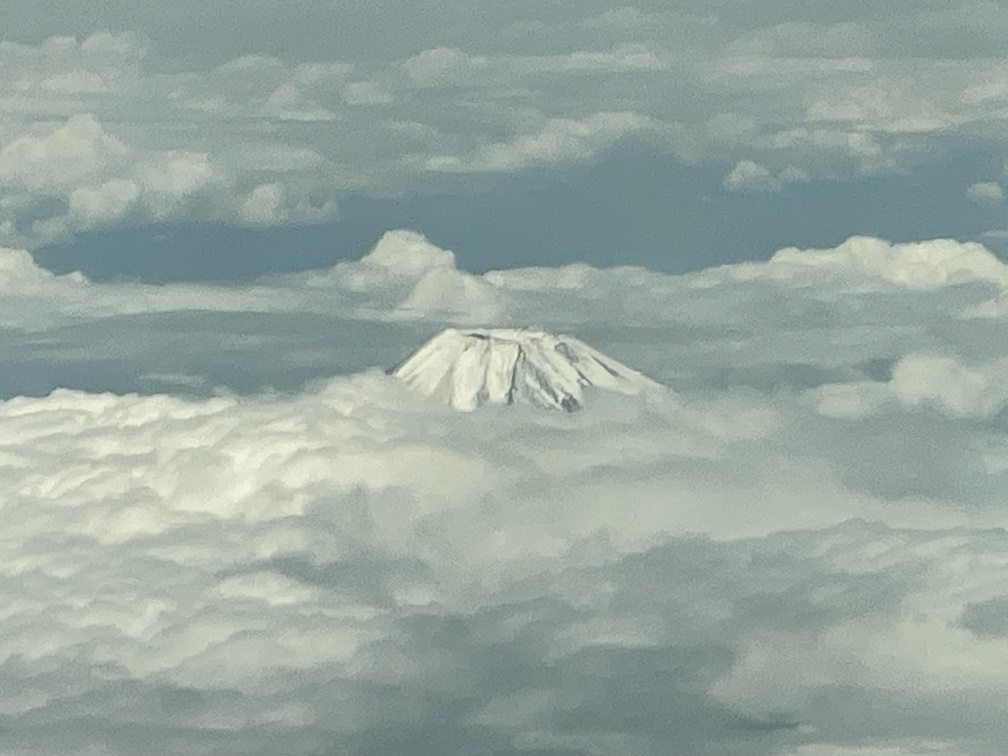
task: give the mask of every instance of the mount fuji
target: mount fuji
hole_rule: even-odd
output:
[[[602,354],[578,339],[529,329],[460,329],[449,328],[429,341],[391,373],[418,391],[437,398],[459,410],[469,411],[488,403],[499,404],[525,403],[544,408],[574,411],[584,406],[584,388],[591,387],[631,395],[656,391],[661,385],[630,368]]]

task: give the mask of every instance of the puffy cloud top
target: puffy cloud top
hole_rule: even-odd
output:
[[[175,753],[291,752],[501,754],[746,753],[995,753],[1008,736],[1005,599],[1003,517],[1008,451],[1003,435],[1006,336],[1000,263],[979,246],[942,240],[905,245],[857,237],[832,250],[785,250],[772,260],[674,276],[633,268],[518,269],[477,276],[454,268],[454,256],[413,231],[392,231],[363,260],[241,286],[85,282],[44,272],[23,250],[0,252],[5,373],[69,363],[71,377],[96,365],[135,372],[145,394],[67,391],[0,401],[0,636],[2,749],[27,753]],[[515,319],[569,332],[675,389],[651,400],[599,394],[572,416],[496,406],[462,416],[377,369],[333,378],[331,350],[382,350],[378,338],[401,338],[404,356],[443,325],[487,313],[500,325]],[[324,379],[281,392],[241,393],[213,387],[252,368]],[[150,391],[157,370],[166,388],[189,398]],[[874,724],[870,750],[862,736],[868,711]],[[992,301],[985,319],[970,313]],[[221,312],[244,313],[238,326]]]
[[[732,166],[723,180],[727,191],[776,191],[794,182],[900,171],[922,156],[950,155],[968,137],[1002,145],[1006,72],[994,37],[974,20],[991,14],[966,4],[949,11],[940,25],[933,11],[905,2],[898,18],[866,12],[853,18],[817,14],[798,23],[767,7],[742,25],[679,8],[500,9],[473,26],[470,12],[451,6],[402,27],[361,17],[354,36],[333,47],[331,38],[286,49],[278,39],[307,39],[359,12],[307,4],[296,19],[280,18],[264,7],[234,9],[233,32],[221,32],[210,11],[192,7],[189,37],[206,43],[198,52],[164,35],[178,24],[149,10],[113,20],[111,6],[59,29],[59,13],[19,32],[14,20],[0,49],[0,150],[8,150],[1,173],[17,182],[17,197],[0,206],[1,242],[32,247],[76,230],[129,220],[138,210],[158,218],[211,219],[250,225],[308,223],[335,218],[340,200],[352,193],[399,193],[417,188],[428,173],[455,174],[512,172],[590,162],[624,140],[635,140],[685,160]],[[163,154],[204,156],[209,175],[192,163],[183,173],[200,176],[200,202],[146,201],[110,181],[136,180],[140,164]],[[79,189],[75,212],[50,223],[32,224],[33,199],[66,198]],[[29,148],[51,155],[76,149],[65,180],[41,163],[26,173]],[[996,202],[998,185],[988,176],[975,176],[967,195],[980,203]],[[102,142],[124,146],[114,171],[103,155]],[[91,23],[110,29],[146,23],[130,32],[92,34]],[[36,12],[26,5],[11,16],[25,19]],[[40,38],[42,27],[57,35]]]
[[[9,290],[27,298],[0,310],[9,323],[51,322],[55,318],[103,317],[112,314],[198,310],[232,312],[312,312],[383,321],[414,320],[471,325],[540,326],[616,322],[651,326],[679,322],[700,324],[737,316],[739,324],[778,318],[774,300],[786,292],[788,300],[804,302],[803,307],[835,307],[838,317],[847,317],[849,308],[840,299],[841,295],[863,296],[901,291],[933,294],[934,299],[918,300],[912,307],[950,309],[962,317],[999,317],[1007,302],[1005,266],[981,244],[948,240],[895,244],[869,237],[853,237],[832,250],[781,249],[768,262],[728,265],[675,277],[635,267],[597,268],[582,263],[563,267],[498,270],[477,275],[455,268],[455,256],[414,231],[396,230],[385,233],[361,260],[341,262],[329,269],[276,277],[242,286],[111,284],[91,285],[86,291],[67,284],[82,277],[54,277],[36,265],[25,251],[8,251],[9,266],[19,274],[9,279]],[[108,211],[133,194],[131,185],[117,182],[74,200],[89,205],[92,212]],[[877,306],[894,307],[891,298]]]
[[[903,244],[891,244],[881,240],[868,237],[852,237],[837,248],[830,250],[805,251],[789,248],[778,251],[771,258],[768,269],[772,275],[799,275],[803,268],[810,270],[824,270],[839,274],[848,273],[867,278],[875,278],[912,289],[927,290],[969,280],[983,280],[1003,286],[1008,280],[1008,271],[998,259],[980,244],[943,240]]]
[[[417,277],[431,269],[455,268],[455,258],[452,251],[439,248],[428,241],[422,234],[407,230],[395,230],[384,233],[376,244],[361,260],[366,265],[377,265],[395,275]]]

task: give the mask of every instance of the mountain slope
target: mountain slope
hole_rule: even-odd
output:
[[[526,403],[545,408],[573,411],[584,405],[584,388],[593,387],[625,394],[635,394],[655,390],[659,385],[636,371],[600,353],[578,339],[527,329],[447,329],[427,343],[391,373],[424,394],[437,397],[459,410],[471,410],[488,403],[503,404]]]

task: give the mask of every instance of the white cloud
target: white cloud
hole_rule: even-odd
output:
[[[1001,202],[1004,196],[1000,185],[995,182],[976,182],[967,188],[967,197],[975,202],[996,204]]]
[[[438,47],[422,51],[403,62],[402,69],[413,83],[423,87],[462,86],[477,86],[495,82],[505,82],[509,79],[555,73],[574,73],[656,71],[666,68],[664,61],[649,47],[639,44],[628,44],[605,51],[581,51],[558,55],[524,56],[497,56],[471,55],[455,48]]]
[[[727,47],[729,53],[736,56],[771,56],[786,59],[851,59],[868,57],[877,54],[877,44],[872,30],[861,24],[851,22],[831,24],[811,22],[785,22],[758,29],[737,38]]]
[[[749,160],[743,160],[738,162],[725,177],[723,183],[724,187],[730,191],[777,191],[780,187],[779,183],[765,166],[759,164]]]
[[[268,225],[282,222],[285,218],[285,200],[283,187],[276,183],[259,185],[248,196],[242,206],[242,219],[253,225]]]
[[[579,264],[556,268],[510,269],[475,275],[456,268],[454,254],[431,243],[419,233],[401,230],[387,232],[361,260],[342,262],[328,269],[276,277],[242,286],[110,284],[73,287],[30,264],[40,280],[0,308],[0,317],[29,329],[74,319],[130,314],[196,310],[219,312],[311,313],[373,321],[420,320],[478,325],[573,325],[617,323],[642,327],[708,328],[731,321],[734,327],[748,329],[756,323],[781,328],[777,301],[784,299],[820,318],[833,318],[851,326],[846,349],[874,350],[869,330],[895,306],[933,320],[932,309],[954,319],[997,318],[1007,300],[1008,273],[1001,262],[979,243],[942,240],[897,244],[869,237],[853,237],[832,250],[782,249],[767,262],[735,264],[675,277],[631,266],[605,269]],[[827,360],[843,346],[831,335],[832,351],[813,333],[796,326],[789,347],[813,350],[816,360]],[[285,211],[278,187],[266,187],[247,208],[265,214]],[[784,344],[775,344],[769,332],[755,359],[781,354]],[[919,324],[912,318],[893,326],[893,333],[915,332]],[[933,346],[927,343],[906,342],[907,350]]]
[[[72,216],[79,219],[84,227],[102,225],[121,219],[140,196],[140,189],[134,181],[127,179],[118,179],[105,182],[97,187],[83,187],[73,190],[69,197],[69,209]]]
[[[788,165],[775,176],[765,166],[750,160],[740,160],[724,178],[722,184],[727,191],[754,192],[776,192],[781,190],[785,185],[793,183],[803,183],[809,181],[809,175],[803,170],[792,165]]]
[[[435,268],[424,273],[400,308],[407,313],[415,313],[418,318],[441,317],[448,320],[459,320],[475,324],[493,322],[501,316],[502,310],[497,293],[490,284],[480,279],[451,268]]]
[[[80,182],[101,178],[110,165],[128,154],[127,146],[107,133],[93,116],[88,114],[70,118],[65,124],[41,135],[26,135],[13,140],[0,148],[0,178],[7,184],[19,185],[29,190],[44,192],[60,192]]]
[[[135,206],[151,218],[159,220],[175,216],[184,208],[187,201],[214,178],[208,155],[175,151],[143,152],[115,137],[91,114],[72,117],[63,124],[42,133],[20,136],[0,148],[0,179],[8,189],[67,201],[69,215],[51,219],[52,227],[58,229],[57,235],[70,231],[108,224],[120,220]],[[37,242],[46,240],[46,233],[41,234],[16,240]],[[16,205],[8,210],[10,222],[18,220]]]
[[[30,254],[23,250],[0,248],[0,283],[6,295],[12,298],[18,295],[41,293],[48,298],[59,291],[58,287],[65,281],[81,282],[82,278],[79,274],[65,277],[57,277],[48,271],[36,265]],[[16,320],[12,323],[17,324]]]
[[[63,114],[59,103],[77,105],[96,96],[125,95],[129,86],[141,76],[141,67],[147,52],[145,43],[138,34],[100,32],[79,40],[73,37],[53,37],[38,45],[28,45],[4,40],[0,49],[0,58],[11,75],[0,85],[0,92],[25,98],[16,102],[42,114],[47,111],[50,115]],[[15,103],[8,102],[0,109],[5,110]]]
[[[360,262],[365,266],[377,266],[393,275],[416,277],[432,269],[450,269],[455,267],[454,253],[449,250],[442,249],[431,243],[421,233],[405,230],[386,232]]]
[[[138,170],[145,189],[155,195],[176,199],[184,197],[197,191],[205,185],[212,175],[212,167],[206,154],[168,152],[157,155],[154,161],[142,164]]]
[[[968,522],[968,514],[918,502],[907,508],[853,492],[826,473],[843,462],[812,441],[817,432],[787,397],[737,400],[727,393],[661,406],[621,399],[573,417],[519,410],[462,415],[426,403],[389,377],[372,371],[287,397],[202,400],[61,392],[0,403],[5,564],[0,586],[7,610],[0,619],[0,651],[16,684],[0,691],[6,738],[26,752],[63,751],[64,729],[87,714],[90,728],[72,734],[79,744],[102,743],[105,753],[129,753],[142,732],[148,752],[260,750],[279,736],[292,750],[305,750],[316,739],[355,754],[396,726],[408,751],[428,741],[432,725],[475,748],[488,738],[515,749],[594,748],[614,754],[627,739],[657,751],[673,742],[694,753],[773,734],[782,748],[800,747],[809,728],[839,751],[855,748],[859,706],[871,705],[879,748],[935,737],[929,721],[953,722],[942,733],[949,743],[968,742],[979,723],[987,734],[976,752],[1004,737],[1004,706],[972,707],[972,696],[1004,701],[1003,640],[989,619],[981,637],[958,623],[998,596],[1005,549],[995,530],[944,529],[942,517]],[[915,530],[847,518],[914,520]],[[174,728],[171,739],[145,739],[160,728]],[[129,717],[114,702],[128,689]],[[230,733],[226,744],[212,737],[224,725]],[[782,443],[806,452],[781,456]]]
[[[1008,269],[982,245],[951,240],[934,240],[915,243],[893,244],[870,237],[852,237],[833,250],[802,250],[787,248],[775,252],[767,266],[739,266],[738,271],[744,274],[765,272],[773,276],[796,277],[821,274],[869,282],[885,282],[910,289],[925,290],[939,288],[962,281],[987,281],[1000,287],[1008,284]]]
[[[387,87],[378,82],[366,81],[350,82],[343,91],[343,101],[349,105],[386,105],[392,102],[394,97]]]
[[[810,180],[809,174],[804,170],[792,165],[788,165],[779,173],[777,179],[781,184],[804,183]]]
[[[131,367],[144,384],[209,395],[222,379],[207,363],[237,376],[253,362],[287,375],[344,342],[375,345],[373,321],[388,321],[405,344],[452,321],[530,322],[573,333],[676,389],[663,401],[601,395],[574,416],[515,407],[461,415],[423,398],[377,369],[282,392],[197,398],[70,391],[0,401],[0,548],[0,653],[9,685],[0,689],[6,747],[28,753],[62,753],[99,743],[106,754],[134,753],[138,737],[150,753],[287,751],[420,752],[439,731],[438,753],[566,749],[575,753],[684,752],[856,753],[867,748],[856,727],[871,711],[875,752],[991,753],[1008,737],[1004,539],[999,535],[1008,469],[1001,414],[1007,402],[1004,315],[965,319],[963,312],[1005,291],[1004,265],[978,245],[942,239],[902,245],[857,236],[832,250],[783,250],[770,260],[675,276],[634,268],[600,269],[585,265],[470,274],[455,268],[455,256],[416,232],[386,233],[365,258],[318,271],[234,286],[98,283],[50,275],[19,250],[0,253],[4,353],[63,360],[82,372],[88,360]],[[122,313],[146,313],[132,338],[149,352],[134,355]],[[250,318],[231,335],[221,311],[276,315]],[[316,324],[306,340],[280,318],[298,314]]]
[[[1008,391],[1005,387],[1008,365],[1003,359],[967,364],[953,356],[927,353],[909,353],[892,365],[890,379],[885,382],[859,382],[823,385],[813,391],[820,413],[833,417],[857,419],[892,411],[897,407],[908,409],[933,409],[956,418],[988,418],[997,414],[1008,402]]]
[[[1008,365],[1002,360],[975,367],[963,365],[954,358],[935,355],[909,355],[894,366],[891,384],[894,392],[901,402],[912,407],[924,404],[932,404],[955,416],[972,416],[987,417],[999,411],[1008,401]]]
[[[463,52],[457,49],[441,47],[422,51],[404,61],[403,68],[407,75],[416,83],[430,85],[447,84],[460,77],[465,75],[469,69],[485,65],[487,59],[481,58],[474,60]]]
[[[518,136],[508,141],[488,145],[467,156],[436,156],[427,160],[426,167],[430,171],[457,172],[512,171],[530,167],[567,162],[579,162],[589,160],[599,152],[627,136],[660,132],[662,127],[651,119],[632,112],[600,112],[583,119],[549,119],[537,132]]]
[[[1008,91],[996,83],[1007,79],[1003,60],[964,48],[953,56],[929,30],[925,10],[909,9],[898,25],[868,17],[834,23],[827,18],[798,23],[771,19],[756,28],[729,26],[715,17],[625,8],[564,20],[530,19],[525,31],[501,18],[465,42],[442,29],[435,39],[413,35],[408,45],[343,46],[348,59],[332,59],[329,46],[261,55],[248,40],[237,58],[218,50],[211,64],[144,36],[167,29],[164,19],[137,33],[58,36],[37,44],[6,42],[0,47],[0,67],[7,73],[0,85],[0,175],[18,185],[17,209],[0,216],[0,242],[37,247],[46,232],[72,233],[78,221],[71,217],[38,221],[29,210],[52,191],[65,201],[74,190],[92,191],[109,181],[135,180],[153,156],[190,156],[204,160],[199,201],[180,201],[172,194],[137,199],[136,207],[158,219],[206,217],[231,222],[299,223],[334,217],[340,199],[352,193],[387,195],[416,188],[429,170],[447,173],[504,172],[590,161],[624,138],[641,139],[690,161],[715,161],[735,166],[724,182],[727,189],[774,191],[789,183],[818,178],[902,170],[922,155],[937,156],[955,148],[966,133],[1001,145]],[[257,186],[283,185],[287,206],[252,222],[244,206]],[[54,172],[44,154],[64,155],[66,173]],[[300,157],[285,165],[274,158],[283,151]],[[977,35],[972,23],[963,23],[957,33]]]

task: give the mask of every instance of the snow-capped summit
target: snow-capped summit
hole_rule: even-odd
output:
[[[526,403],[541,407],[573,411],[583,406],[583,388],[592,387],[630,395],[655,390],[659,384],[597,351],[578,339],[529,329],[458,329],[450,328],[437,335],[391,373],[426,395],[438,397],[456,409],[471,410],[488,403],[507,404]]]

